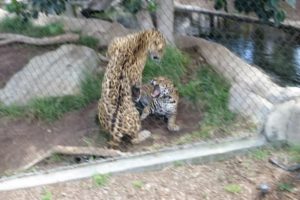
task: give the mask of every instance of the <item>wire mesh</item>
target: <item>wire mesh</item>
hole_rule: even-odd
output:
[[[168,115],[152,115],[141,121],[143,129],[151,131],[152,137],[138,144],[126,144],[120,148],[126,152],[137,152],[162,148],[174,145],[233,137],[252,136],[264,133],[270,114],[278,105],[300,96],[300,4],[298,0],[292,9],[285,1],[279,5],[286,11],[286,19],[278,26],[272,20],[264,21],[260,19],[253,13],[246,14],[237,12],[233,1],[228,1],[228,11],[215,9],[215,1],[202,0],[148,1],[130,0],[76,1],[61,1],[66,9],[59,15],[55,14],[55,6],[46,13],[40,12],[37,19],[26,13],[32,13],[35,7],[31,3],[36,1],[9,1],[1,2],[0,17],[0,149],[0,175],[10,175],[19,171],[26,171],[64,166],[101,159],[112,156],[121,156],[119,151],[108,151],[109,132],[100,130],[97,116],[98,112],[97,103],[100,98],[103,75],[109,60],[106,56],[107,47],[114,37],[122,37],[142,30],[156,28],[164,34],[168,42],[164,57],[159,64],[148,59],[143,74],[143,86],[140,91],[142,95],[149,97],[154,88],[149,81],[159,76],[165,76],[171,80],[179,94],[176,123],[181,127],[179,131],[170,131],[168,127]],[[144,104],[140,101],[136,108],[143,113]],[[18,8],[8,5],[26,5]]]

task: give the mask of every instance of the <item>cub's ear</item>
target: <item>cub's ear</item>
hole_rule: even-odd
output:
[[[153,78],[150,82],[150,84],[154,86],[155,85],[157,84],[156,80],[154,79]]]

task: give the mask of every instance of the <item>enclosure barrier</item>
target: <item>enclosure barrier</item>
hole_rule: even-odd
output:
[[[106,159],[117,159],[132,153],[151,152],[169,147],[198,142],[215,141],[230,137],[238,139],[242,138],[265,137],[270,142],[285,141],[291,143],[300,144],[300,31],[300,4],[297,0],[293,6],[283,2],[270,7],[271,11],[258,9],[258,3],[239,4],[246,1],[148,0],[105,0],[103,1],[64,1],[63,5],[54,0],[51,6],[33,1],[8,1],[0,4],[0,158],[0,177],[9,176],[25,172],[45,170]],[[179,93],[179,100],[176,124],[180,125],[180,130],[176,132],[168,130],[167,121],[161,116],[150,116],[142,121],[142,127],[152,132],[151,138],[139,144],[127,144],[118,150],[108,148],[109,134],[101,130],[97,118],[97,105],[100,98],[102,80],[109,58],[106,54],[107,48],[112,39],[154,27],[162,32],[167,40],[167,46],[162,60],[158,63],[148,59],[143,74],[143,84],[150,86],[150,80],[161,75],[167,77],[173,82]]]

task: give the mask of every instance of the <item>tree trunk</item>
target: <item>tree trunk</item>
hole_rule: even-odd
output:
[[[139,25],[141,29],[150,29],[154,28],[154,24],[153,24],[151,16],[148,10],[144,9],[143,9],[139,11],[136,15],[138,22]]]
[[[157,19],[157,26],[158,30],[162,32],[164,34],[166,38],[168,43],[174,45],[174,38],[173,34],[174,26],[174,4],[173,0],[158,0]]]

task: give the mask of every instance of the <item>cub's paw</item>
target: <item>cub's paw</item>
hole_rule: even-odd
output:
[[[143,130],[139,132],[137,138],[133,139],[132,142],[133,144],[137,144],[141,142],[146,140],[147,139],[151,137],[151,132],[147,130]]]
[[[169,125],[168,128],[169,131],[179,131],[180,129],[181,128],[177,125]]]

